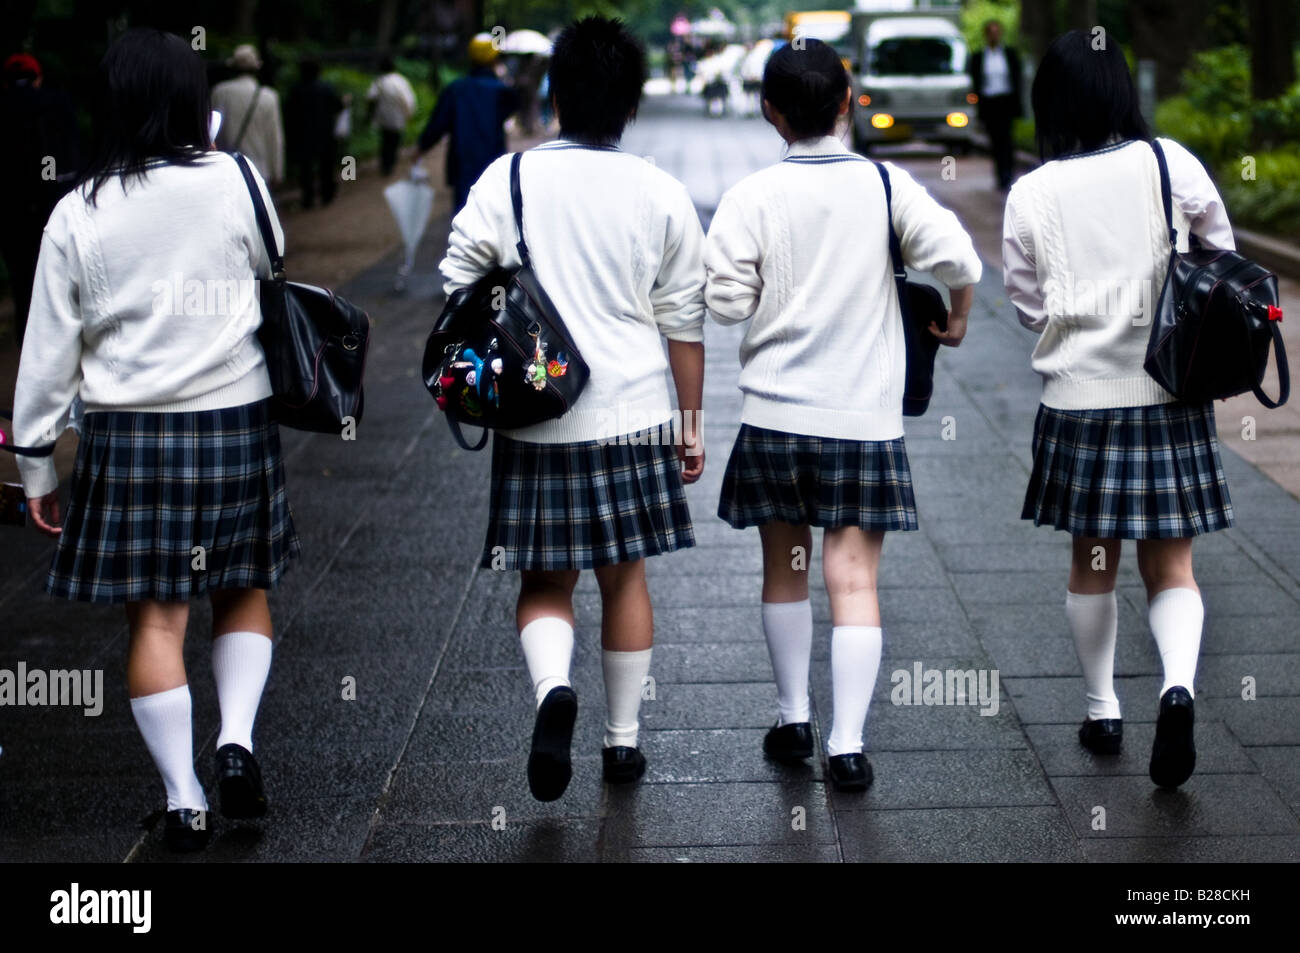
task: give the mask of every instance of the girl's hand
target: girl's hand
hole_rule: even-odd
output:
[[[938,328],[937,323],[932,321],[929,327],[930,332],[943,344],[952,347],[958,347],[966,334],[968,315],[949,312],[946,331],[942,331]]]
[[[60,508],[57,491],[45,496],[28,500],[28,510],[30,518],[38,530],[45,535],[57,538],[62,532]]]
[[[699,480],[703,470],[705,461],[705,453],[703,443],[698,433],[685,433],[681,444],[678,448],[678,455],[683,467],[682,479],[684,484],[691,484]]]

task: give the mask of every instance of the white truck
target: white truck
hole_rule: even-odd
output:
[[[960,8],[959,4],[921,0],[857,0],[857,7],[852,11],[853,133],[854,147],[865,154],[875,145],[916,140],[938,142],[962,154],[970,150],[977,101],[967,71],[967,47],[959,28]]]

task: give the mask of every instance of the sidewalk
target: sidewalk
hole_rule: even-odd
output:
[[[591,573],[579,585],[574,681],[580,700],[573,783],[561,801],[540,805],[527,794],[525,763],[532,722],[531,692],[512,624],[515,577],[474,568],[485,528],[489,455],[459,451],[417,377],[423,341],[436,311],[434,268],[445,246],[446,222],[433,223],[406,296],[392,295],[393,253],[340,290],[378,319],[368,370],[366,418],[355,443],[284,431],[288,481],[304,554],[272,601],[279,641],[255,737],[272,807],[263,824],[217,823],[212,847],[187,861],[859,860],[1159,861],[1300,859],[1300,503],[1231,451],[1223,454],[1239,526],[1199,543],[1197,563],[1208,615],[1197,693],[1198,773],[1177,793],[1156,792],[1145,775],[1160,677],[1130,546],[1121,573],[1118,690],[1129,726],[1122,757],[1094,760],[1074,740],[1083,694],[1062,608],[1069,552],[1065,536],[1018,521],[1039,384],[1027,365],[1033,339],[1007,310],[996,269],[986,269],[966,344],[941,355],[931,411],[907,426],[922,531],[888,538],[881,580],[886,650],[866,737],[877,780],[863,796],[831,792],[822,756],[800,771],[764,761],[760,740],[775,716],[775,691],[760,626],[758,533],[733,531],[713,515],[727,454],[738,425],[737,328],[707,327],[706,475],[688,491],[699,546],[648,562],[656,614],[653,699],[643,703],[644,783],[625,791],[600,784],[602,715],[597,594]],[[35,534],[9,531],[0,550],[0,668],[103,667],[106,701],[98,719],[73,708],[4,708],[0,718],[0,860],[171,861],[157,830],[141,830],[141,819],[162,807],[162,787],[133,725],[124,689],[125,627],[117,609],[56,604],[39,593],[51,546]],[[715,188],[780,155],[763,123],[713,122],[649,102],[625,144],[686,181],[707,215]],[[971,706],[892,705],[891,675],[922,668],[997,670],[1001,689],[995,716]],[[189,647],[200,777],[210,785],[217,712],[205,635],[207,607],[196,605]],[[815,593],[813,700],[817,736],[829,729],[828,604]],[[1241,700],[1245,676],[1256,679],[1258,700]],[[355,678],[356,700],[343,700],[345,678]],[[1096,807],[1105,808],[1106,829],[1093,830]]]

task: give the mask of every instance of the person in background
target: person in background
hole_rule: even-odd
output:
[[[1135,540],[1138,570],[1147,592],[1149,625],[1164,670],[1148,773],[1157,787],[1178,787],[1195,769],[1194,685],[1205,610],[1193,570],[1193,538],[1231,527],[1235,518],[1220,458],[1213,402],[1184,403],[1163,389],[1143,368],[1152,319],[1142,298],[1154,301],[1164,282],[1169,250],[1158,165],[1124,55],[1116,44],[1094,49],[1088,34],[1075,29],[1052,42],[1033,81],[1032,101],[1042,165],[1019,179],[1010,191],[1004,212],[1003,263],[1005,287],[1023,325],[1041,335],[1030,361],[1044,382],[1032,441],[1034,461],[1021,517],[1071,534],[1072,558],[1063,606],[1084,678],[1087,715],[1077,734],[1082,746],[1097,755],[1118,755],[1123,737],[1122,711],[1112,683],[1118,626],[1116,586],[1123,540]],[[1234,235],[1222,201],[1207,171],[1183,145],[1161,138],[1169,172],[1173,224],[1184,252],[1190,232],[1209,248],[1234,249]],[[1086,283],[1099,290],[1095,298],[1060,291]],[[1154,288],[1153,295],[1107,293],[1107,289]]]
[[[571,778],[571,741],[578,705],[569,670],[575,643],[573,594],[582,570],[593,569],[602,598],[601,639],[606,708],[602,771],[608,783],[634,783],[645,773],[646,760],[638,745],[640,703],[651,660],[654,624],[646,576],[646,558],[695,545],[683,484],[697,481],[705,463],[698,425],[704,375],[702,228],[686,187],[652,164],[617,147],[626,125],[636,113],[646,78],[645,51],[619,20],[591,17],[567,27],[555,42],[549,75],[561,126],[561,137],[523,153],[520,166],[524,226],[532,264],[590,369],[590,380],[573,406],[558,419],[493,435],[489,519],[481,566],[521,572],[515,621],[532,684],[535,718],[528,768],[529,790],[541,802],[560,798]],[[519,267],[518,238],[511,197],[511,158],[503,156],[488,166],[454,221],[446,258],[440,266],[448,297],[498,267]],[[676,435],[666,372],[670,369],[685,426]],[[548,371],[565,374],[566,355],[554,354]]]
[[[446,178],[454,193],[454,213],[465,207],[471,188],[489,165],[507,151],[504,123],[519,107],[518,94],[497,77],[494,66],[499,54],[490,34],[480,33],[471,40],[469,47],[470,71],[447,86],[439,97],[433,113],[420,136],[418,161],[445,136],[449,137],[446,164]]]
[[[709,229],[705,253],[707,308],[719,324],[748,323],[740,349],[741,426],[723,477],[718,516],[738,530],[758,525],[763,557],[761,618],[777,685],[778,719],[762,744],[767,757],[792,763],[814,756],[808,689],[813,620],[807,569],[796,566],[791,553],[811,553],[813,526],[823,528],[823,572],[832,620],[830,643],[833,717],[827,744],[829,779],[837,790],[862,791],[872,782],[872,767],[863,753],[863,733],[882,657],[882,623],[876,585],[886,534],[919,527],[902,423],[906,356],[889,244],[889,218],[882,178],[872,162],[847,150],[835,132],[851,108],[850,81],[837,51],[817,39],[807,39],[803,47],[783,46],[766,61],[761,90],[764,115],[788,145],[785,159],[743,179],[724,194]],[[954,213],[942,207],[901,167],[886,163],[892,190],[892,219],[907,267],[930,273],[949,289],[952,304],[946,331],[929,328],[942,344],[957,346],[963,339],[982,263]]]
[[[380,64],[381,75],[373,81],[367,93],[371,119],[379,129],[381,144],[381,174],[386,177],[392,174],[397,162],[398,153],[408,124],[417,107],[416,95],[409,81],[398,71],[392,57],[385,57]]]
[[[286,130],[289,159],[297,174],[301,190],[303,208],[313,208],[318,189],[322,205],[329,205],[335,196],[338,178],[338,140],[335,135],[339,117],[346,105],[333,86],[320,78],[321,64],[313,59],[304,59],[299,65],[299,79],[289,92],[286,103]]]
[[[6,139],[0,154],[0,245],[14,302],[15,334],[18,345],[22,347],[43,228],[54,206],[71,187],[77,176],[79,153],[78,133],[73,104],[64,94],[43,87],[43,71],[35,56],[17,53],[5,60],[0,78],[0,130]]]
[[[64,429],[78,394],[86,405],[65,514],[61,515],[56,468],[50,457],[18,457],[31,523],[58,541],[44,588],[55,598],[124,605],[129,634],[126,674],[131,710],[166,790],[164,841],[175,851],[199,850],[211,838],[207,796],[194,768],[191,698],[183,651],[191,601],[207,593],[212,602],[212,665],[221,717],[215,761],[222,813],[228,818],[260,818],[268,808],[251,734],[272,657],[272,632],[266,590],[276,586],[300,547],[287,497],[278,428],[269,414],[271,386],[257,332],[262,320],[255,279],[271,277],[247,184],[234,158],[211,149],[209,92],[204,67],[186,39],[154,29],[131,29],[111,46],[101,62],[95,152],[74,189],[57,204],[45,229],[15,393],[14,443],[32,448],[53,442]],[[203,282],[223,290],[198,303],[175,288]],[[253,168],[278,243],[283,238],[266,185]]]
[[[243,153],[256,168],[264,180],[273,186],[283,182],[285,161],[284,134],[279,95],[272,87],[262,85],[257,76],[263,64],[257,50],[252,44],[241,44],[226,62],[239,75],[213,87],[211,93],[212,108],[223,116],[216,143],[219,150]]]
[[[998,187],[1002,191],[1009,189],[1014,173],[1013,121],[1022,115],[1021,59],[1016,49],[1002,45],[1002,24],[994,18],[984,23],[985,48],[971,54],[968,64],[973,90],[977,95],[977,117],[983,124],[989,139]]]

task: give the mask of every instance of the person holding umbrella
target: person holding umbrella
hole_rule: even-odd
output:
[[[471,188],[489,165],[507,151],[504,123],[518,108],[517,93],[498,78],[493,67],[499,51],[490,34],[480,32],[470,41],[469,52],[472,68],[467,75],[454,81],[443,91],[427,124],[419,137],[417,163],[445,136],[450,136],[445,177],[455,193],[453,214],[464,208]]]

